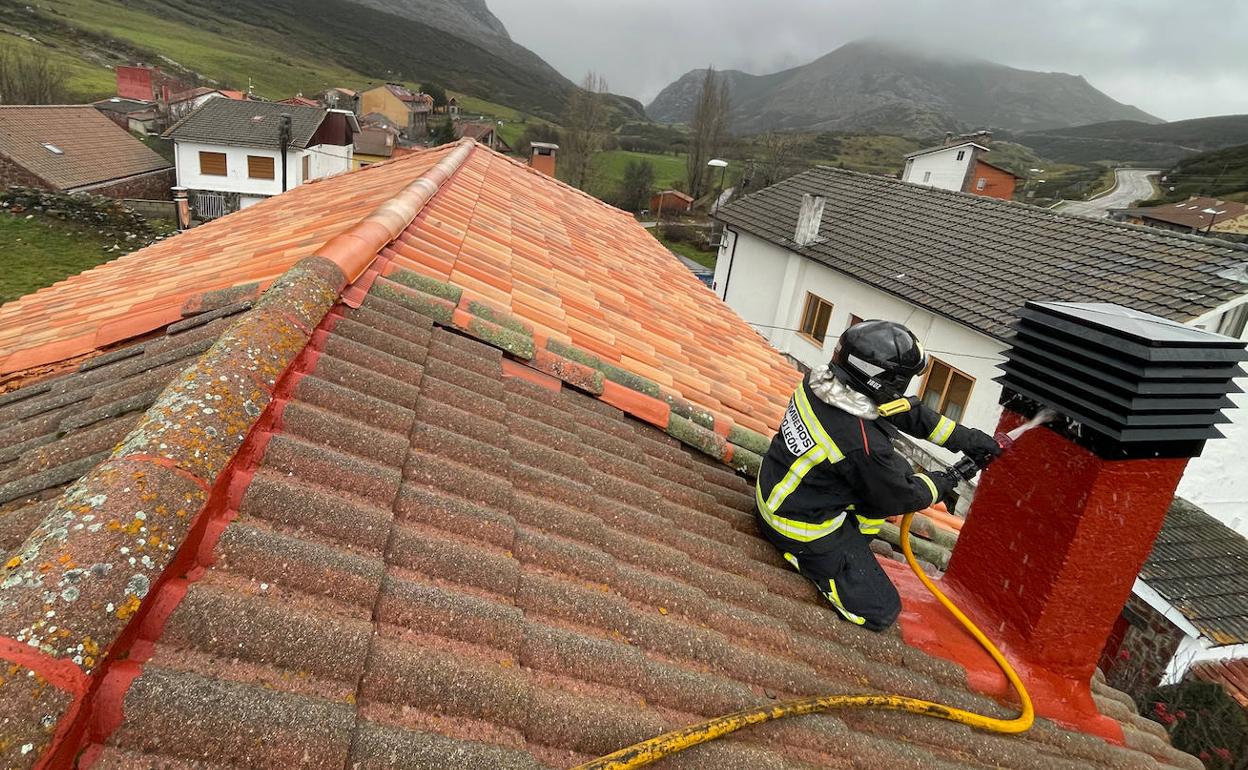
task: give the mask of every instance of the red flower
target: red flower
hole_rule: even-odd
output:
[[[1220,747],[1214,749],[1214,753],[1221,759],[1229,763],[1231,761],[1232,755],[1230,751],[1225,748]]]

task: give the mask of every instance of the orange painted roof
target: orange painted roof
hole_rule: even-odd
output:
[[[180,308],[187,298],[205,291],[273,279],[335,235],[363,218],[439,160],[450,147],[406,157],[404,164],[378,164],[354,175],[304,185],[271,199],[117,259],[0,306],[0,376],[65,359],[160,328],[181,318]]]
[[[698,405],[729,416],[745,427],[764,432],[775,427],[799,375],[769,344],[699,282],[629,215],[477,144],[456,173],[385,252],[392,257],[391,269],[406,268],[447,281],[530,322],[538,334],[573,344]],[[200,292],[272,279],[377,208],[445,156],[453,145],[413,154],[332,179],[307,185],[70,278],[0,308],[0,375],[62,360],[161,328],[179,317],[183,302]]]

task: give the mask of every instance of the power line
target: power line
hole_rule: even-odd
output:
[[[928,348],[924,347],[927,352],[958,356],[968,358],[998,362],[1006,360],[1002,357],[986,356],[965,353],[958,351],[941,350]],[[776,330],[803,333],[801,329],[763,324],[751,322],[747,322],[752,326]],[[842,335],[825,335],[825,341],[828,339],[837,339]]]

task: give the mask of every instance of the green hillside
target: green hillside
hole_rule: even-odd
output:
[[[1122,120],[1014,135],[1014,140],[1029,147],[1041,156],[1068,163],[1119,162],[1142,166],[1165,167],[1195,153],[1221,149],[1230,146],[1248,143],[1248,115],[1229,115],[1159,124]]]
[[[297,92],[313,93],[330,85],[358,86],[390,80],[413,83],[430,82],[550,119],[562,111],[573,85],[561,76],[506,60],[478,46],[427,25],[341,0],[217,0],[210,4],[178,0],[48,0],[40,5],[0,4],[0,28],[20,31],[39,39],[70,72],[70,85],[80,99],[110,95],[113,79],[107,67],[138,60],[159,64],[171,72],[193,73],[206,80],[238,88],[252,84],[258,95],[279,99]]]
[[[1177,163],[1163,174],[1165,181],[1160,183],[1163,191],[1157,202],[1167,202],[1184,200],[1192,196],[1205,196],[1243,200],[1248,197],[1248,144],[1238,146],[1192,156]]]

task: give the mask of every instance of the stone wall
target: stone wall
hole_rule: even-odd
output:
[[[172,200],[171,188],[175,185],[175,169],[170,168],[128,177],[123,179],[82,188],[77,191],[112,198],[130,198],[152,200]]]
[[[74,223],[90,229],[103,236],[116,241],[115,250],[125,253],[138,249],[164,237],[170,228],[167,222],[154,227],[146,217],[113,198],[76,193],[71,194],[17,186],[12,186],[0,192],[0,210],[16,215],[36,215]]]
[[[1159,685],[1167,665],[1174,655],[1185,634],[1144,601],[1133,594],[1125,605],[1119,627],[1122,632],[1122,639],[1116,651],[1102,659],[1107,680],[1110,685],[1137,698]]]

